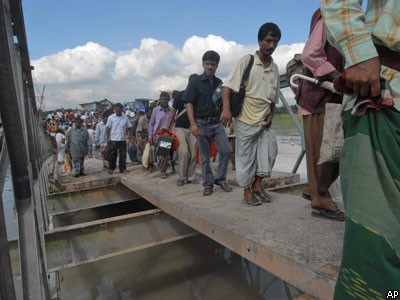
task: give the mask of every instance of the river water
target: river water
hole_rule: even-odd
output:
[[[87,300],[91,299],[100,300],[112,299],[121,300],[144,299],[262,299],[280,300],[292,299],[301,293],[278,278],[204,236],[200,235],[188,239],[134,252],[68,269],[59,272],[57,278],[59,290],[51,292],[64,300]],[[299,136],[277,136],[279,152],[274,169],[290,173],[301,151],[301,144]],[[12,239],[17,237],[17,226],[14,205],[12,184],[10,172],[7,172],[7,178],[3,194],[3,200],[8,238]],[[304,181],[306,177],[305,158],[299,167],[298,172]]]

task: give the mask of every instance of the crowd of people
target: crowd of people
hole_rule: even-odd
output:
[[[364,11],[360,0],[336,1],[322,1],[321,6],[311,17],[310,35],[303,52],[302,60],[306,68],[306,75],[321,80],[333,82],[337,92],[332,93],[317,85],[301,81],[296,97],[303,120],[306,150],[308,182],[303,189],[303,197],[311,201],[311,208],[324,218],[347,222],[341,267],[334,299],[366,299],[385,298],[388,290],[396,288],[400,280],[400,236],[399,141],[400,32],[398,22],[400,7],[397,0],[370,1]],[[225,192],[233,191],[226,179],[229,160],[233,161],[238,185],[243,189],[243,203],[254,207],[274,200],[262,187],[263,178],[270,176],[278,151],[275,137],[270,129],[279,97],[280,80],[277,66],[271,56],[280,41],[281,31],[275,23],[265,23],[259,29],[257,38],[259,47],[254,53],[242,56],[224,83],[215,75],[220,61],[220,55],[211,49],[202,55],[203,73],[190,75],[185,90],[160,93],[157,105],[134,117],[125,115],[121,104],[115,104],[113,111],[84,113],[56,111],[43,121],[44,130],[55,135],[59,154],[64,152],[71,153],[75,176],[84,176],[84,157],[89,154],[89,147],[99,148],[104,160],[104,167],[111,175],[115,169],[117,157],[119,171],[125,174],[127,151],[134,162],[141,163],[143,172],[152,172],[157,166],[162,180],[175,171],[175,162],[179,161],[177,186],[198,182],[194,174],[197,156],[199,151],[204,196],[212,195],[216,184]],[[343,107],[344,150],[339,163],[318,163],[325,115],[325,103],[341,103]],[[340,175],[346,213],[340,210],[329,193],[329,187]],[[244,100],[239,114],[232,118],[231,96],[239,91],[244,88]],[[218,155],[218,169],[214,173],[210,164],[213,144]],[[215,103],[216,98],[222,98],[222,111]],[[248,79],[243,83],[244,74],[249,70]],[[62,154],[56,160],[62,162]],[[228,133],[226,128],[235,129]]]

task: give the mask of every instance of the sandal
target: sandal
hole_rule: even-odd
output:
[[[248,197],[245,197],[243,200],[243,202],[251,206],[257,206],[262,205],[262,202],[255,197],[254,194],[252,194]]]
[[[320,208],[321,209],[316,208],[313,208],[312,215],[316,217],[318,217],[330,219],[340,221],[345,221],[346,219],[346,214],[338,208],[336,211],[332,211]]]
[[[178,179],[176,183],[178,187],[179,186],[183,186],[185,182],[183,179]]]
[[[260,189],[259,191],[253,191],[253,192],[256,196],[257,197],[263,202],[267,203],[271,203],[273,198],[272,197],[272,196],[267,193],[264,189]]]
[[[220,186],[222,190],[226,192],[230,192],[232,191],[232,187],[225,181],[221,181],[223,182],[215,182],[215,184]]]
[[[161,172],[160,174],[160,178],[164,179],[168,178],[168,174],[165,172]]]

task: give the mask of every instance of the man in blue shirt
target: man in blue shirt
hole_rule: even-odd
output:
[[[216,52],[211,50],[204,53],[202,58],[204,71],[201,75],[189,82],[188,86],[183,96],[183,100],[187,103],[187,112],[189,119],[192,134],[197,137],[197,142],[199,146],[202,170],[203,184],[204,189],[203,196],[210,196],[213,192],[213,184],[219,185],[224,191],[228,192],[233,191],[231,187],[226,181],[226,176],[230,153],[230,147],[227,135],[220,120],[220,113],[213,102],[212,97],[215,91],[222,81],[215,75],[220,59],[220,55]],[[216,176],[214,177],[210,164],[211,140],[214,140],[220,158]]]

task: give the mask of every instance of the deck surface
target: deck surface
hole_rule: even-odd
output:
[[[251,207],[242,203],[242,190],[238,187],[234,187],[232,192],[223,192],[220,187],[214,187],[214,193],[206,198],[202,194],[203,188],[201,184],[189,184],[178,187],[176,183],[177,175],[172,175],[165,179],[161,179],[157,171],[149,174],[141,171],[140,166],[128,165],[129,174],[121,174],[117,172],[112,175],[102,171],[101,162],[95,159],[85,161],[87,176],[76,179],[69,176],[62,176],[63,184],[82,184],[96,180],[109,180],[120,176],[121,183],[135,192],[165,212],[170,215],[246,258],[306,293],[318,299],[332,299],[340,260],[344,228],[344,222],[340,222],[312,217],[311,212],[310,202],[297,196],[271,192],[274,202],[255,207]],[[234,182],[234,172],[230,172],[227,178]]]

